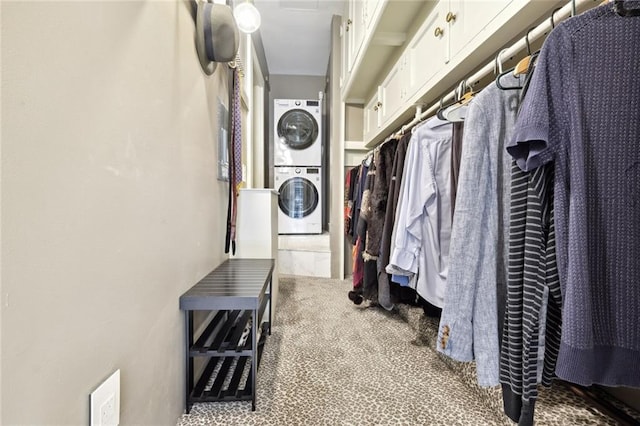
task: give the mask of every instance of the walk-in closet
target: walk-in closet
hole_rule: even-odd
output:
[[[1,0],[0,7],[1,72],[0,207],[0,425],[177,425],[403,425],[640,426],[640,55],[640,0],[149,0],[73,2]]]

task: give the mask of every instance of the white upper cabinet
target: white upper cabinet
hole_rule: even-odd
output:
[[[402,107],[408,93],[409,80],[407,77],[407,64],[406,57],[404,54],[391,70],[380,86],[379,92],[380,100],[379,106],[382,110],[381,117],[382,122],[386,121]]]
[[[511,0],[449,0],[449,5],[443,23],[448,26],[450,35],[450,52],[452,56],[460,51],[471,41],[503,10],[511,3]]]
[[[363,122],[364,126],[363,133],[364,140],[369,140],[379,132],[379,129],[382,122],[382,105],[380,93],[382,88],[378,87],[378,89],[370,100],[365,104]]]
[[[349,11],[349,15],[347,19],[346,26],[348,45],[347,53],[348,67],[350,73],[353,69],[354,64],[363,42],[365,33],[364,16],[364,2],[361,0],[353,0],[348,3]]]
[[[374,18],[376,15],[383,0],[364,0],[364,20],[366,31],[370,31],[372,27],[372,23],[374,22]]]
[[[342,86],[342,101],[349,103],[363,103],[371,95],[372,89],[380,84],[380,74],[383,69],[388,69],[389,63],[395,60],[398,52],[403,50],[405,43],[410,38],[408,32],[422,9],[433,3],[426,0],[348,0],[347,15],[342,21],[347,35],[346,47],[348,67]]]
[[[449,60],[449,44],[450,32],[445,23],[445,16],[448,11],[448,1],[440,1],[436,7],[428,16],[413,38],[409,41],[405,55],[408,57],[408,77],[410,90],[414,91],[418,89],[431,79],[443,66]]]
[[[391,131],[396,130],[413,116],[417,106],[426,106],[435,102],[437,98],[482,65],[525,29],[548,16],[563,0],[441,0],[436,2],[424,0],[348,0],[350,15],[349,31],[355,31],[349,37],[347,53],[350,69],[342,83],[342,101],[365,105],[365,120],[363,134],[367,146],[373,147]]]

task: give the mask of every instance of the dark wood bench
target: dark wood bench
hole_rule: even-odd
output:
[[[274,266],[274,259],[230,259],[221,264],[180,297],[180,309],[185,311],[186,335],[186,410],[188,414],[194,402],[252,400],[252,412],[256,407],[256,375],[267,333],[271,335],[271,309],[272,277]],[[209,311],[211,317],[198,337],[194,335],[194,311]],[[204,359],[204,367],[196,379],[193,361],[198,358]],[[268,320],[263,321],[263,317],[268,304]]]

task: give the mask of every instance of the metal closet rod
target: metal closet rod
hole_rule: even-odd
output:
[[[572,0],[559,9],[557,9],[553,15],[528,32],[527,36],[522,38],[508,48],[501,50],[499,54],[500,58],[507,58],[512,56],[523,49],[529,44],[545,34],[552,28],[552,24],[560,22],[566,18],[574,15],[576,7],[600,0]],[[422,111],[421,107],[417,107],[416,114],[413,120],[401,127],[392,137],[398,137],[416,125],[434,114],[442,104],[447,101],[455,99],[457,90],[454,89],[424,111]],[[471,85],[480,80],[494,71],[497,62],[495,58],[474,74],[462,82],[471,82]]]

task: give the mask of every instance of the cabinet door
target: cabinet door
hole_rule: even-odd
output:
[[[369,31],[372,23],[376,14],[377,13],[381,3],[387,0],[364,0],[364,16],[365,28]]]
[[[349,58],[349,33],[347,30],[347,18],[343,18],[340,31],[341,31],[341,69],[340,86],[343,87],[349,77],[350,66],[348,62]]]
[[[507,7],[512,0],[450,0],[450,5],[449,9],[445,14],[445,21],[448,23],[450,31],[450,52],[452,56],[459,52],[491,22],[501,11]]]
[[[444,0],[439,2],[432,12],[431,12],[410,42],[406,52],[408,65],[409,83],[409,88],[411,92],[415,92],[426,83],[441,69],[445,66],[449,59],[449,31],[446,24],[445,17],[448,10],[448,0]]]
[[[363,121],[364,126],[363,131],[364,141],[371,140],[376,135],[381,123],[381,103],[379,100],[380,87],[378,90],[365,106]]]
[[[398,111],[403,104],[407,92],[406,88],[408,79],[406,75],[405,56],[403,55],[394,66],[380,86],[380,100],[382,112],[381,117],[382,122],[385,122]]]
[[[349,66],[349,71],[351,71],[354,65],[364,39],[365,30],[364,25],[363,9],[364,5],[362,0],[351,0],[349,3],[349,15],[346,28],[348,32],[349,44],[348,58]]]

